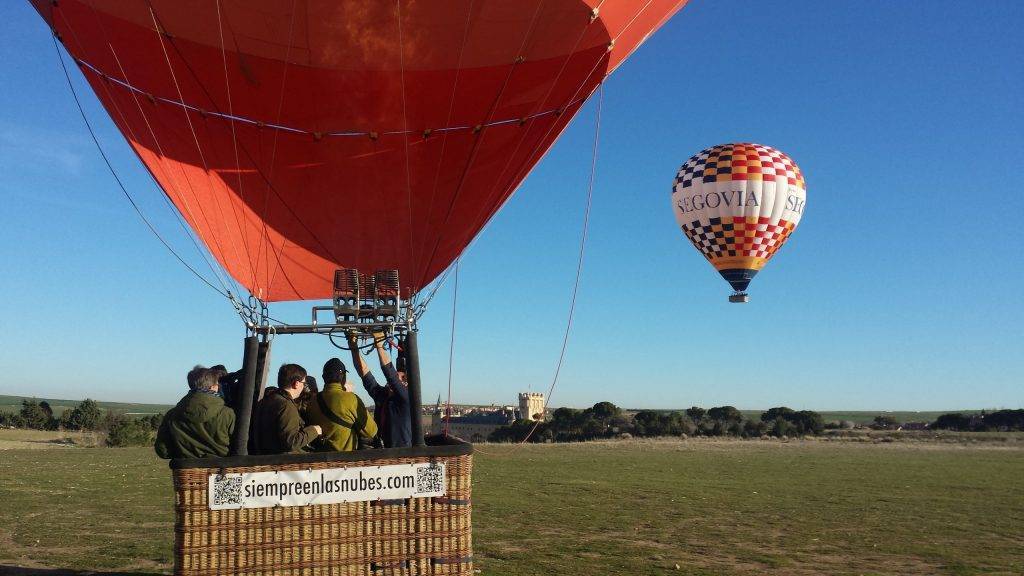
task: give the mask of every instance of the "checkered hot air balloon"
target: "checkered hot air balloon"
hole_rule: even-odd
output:
[[[677,222],[692,243],[733,287],[732,302],[746,302],[748,298],[745,292],[750,282],[792,234],[801,219],[806,204],[806,187],[800,169],[787,155],[771,147],[752,143],[731,143],[710,147],[691,157],[680,169],[675,179],[672,194],[672,203]]]

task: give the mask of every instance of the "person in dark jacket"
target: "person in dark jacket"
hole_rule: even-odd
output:
[[[375,403],[374,416],[385,448],[412,446],[411,416],[409,394],[404,362],[404,357],[400,356],[397,369],[392,363],[389,355],[384,346],[385,338],[383,333],[374,333],[373,338],[379,361],[386,380],[387,386],[380,386],[359,352],[355,333],[350,333],[348,337],[354,365],[362,380],[364,387]]]
[[[295,400],[305,391],[307,375],[305,369],[296,364],[283,364],[279,370],[277,388],[268,388],[253,413],[254,422],[252,443],[255,454],[279,454],[300,451],[322,434],[322,428],[317,425],[306,425],[301,418]]]
[[[154,448],[160,458],[197,458],[227,455],[235,423],[235,414],[218,395],[218,373],[197,365],[187,376],[190,392],[173,408],[166,413],[160,426]]]

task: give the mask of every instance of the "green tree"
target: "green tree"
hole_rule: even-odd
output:
[[[1009,409],[1005,409],[983,415],[981,425],[985,430],[1000,431],[1019,431],[1024,430],[1024,409],[1019,409],[1013,410]]]
[[[971,428],[971,419],[967,416],[961,413],[949,413],[940,415],[930,427],[934,429],[940,429],[960,431],[969,431]]]
[[[792,423],[780,417],[778,418],[772,423],[770,431],[771,435],[778,437],[791,436],[795,434],[796,430]]]
[[[154,436],[153,432],[144,424],[137,419],[127,417],[120,415],[110,421],[109,429],[106,441],[107,446],[114,447],[142,446],[152,443]]]
[[[78,404],[74,409],[65,412],[62,423],[66,428],[74,430],[93,430],[98,429],[103,418],[103,413],[95,401],[87,398]]]
[[[498,428],[489,435],[488,441],[493,442],[522,442],[533,428],[536,423],[526,420],[517,420],[511,424]],[[548,427],[548,423],[540,423],[534,433],[528,440],[532,443],[541,442],[550,437],[547,433]]]
[[[605,421],[619,414],[621,410],[611,402],[603,401],[595,404],[591,409],[595,417],[600,420]]]
[[[707,417],[714,421],[721,422],[725,424],[730,424],[736,422],[740,422],[742,419],[742,415],[739,410],[732,406],[723,406],[719,407],[714,407],[708,410]]]
[[[886,415],[879,415],[874,418],[873,423],[873,427],[877,429],[895,429],[898,425],[898,421],[894,417]]]
[[[0,411],[0,427],[24,428],[24,422],[20,415],[17,413],[6,411]]]
[[[825,427],[822,416],[814,411],[805,410],[793,413],[789,421],[793,424],[796,429],[797,433],[802,435],[809,434],[817,435],[821,434]]]
[[[22,401],[22,407],[19,413],[25,427],[40,430],[50,429],[53,425],[51,413],[49,414],[39,402],[26,399]]]
[[[792,419],[796,412],[788,407],[774,407],[762,413],[760,417],[761,421],[766,422],[773,422],[779,417],[792,422]]]
[[[769,428],[769,424],[764,421],[747,420],[744,424],[744,428],[743,433],[745,437],[759,437],[766,434]]]
[[[634,416],[632,433],[637,436],[645,437],[661,435],[660,424],[658,419],[658,415],[655,411],[645,410],[639,412]]]
[[[704,417],[706,412],[706,410],[700,407],[692,406],[685,411],[687,416],[696,424],[699,424]]]
[[[160,413],[144,416],[141,420],[148,428],[154,431],[157,431],[162,423],[163,417],[164,415]]]

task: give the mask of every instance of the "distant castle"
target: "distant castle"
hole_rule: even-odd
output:
[[[532,421],[539,420],[544,421],[544,416],[545,406],[543,393],[531,392],[521,392],[519,395],[519,410],[522,419]]]

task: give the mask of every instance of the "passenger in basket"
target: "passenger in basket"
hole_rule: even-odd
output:
[[[404,356],[400,354],[396,366],[392,365],[390,357],[384,346],[385,339],[384,333],[373,333],[374,343],[387,386],[379,385],[363,359],[358,349],[355,334],[350,333],[348,337],[354,364],[362,380],[364,387],[375,403],[374,415],[381,430],[381,437],[386,448],[411,446],[412,442],[410,403]]]
[[[300,417],[305,421],[309,421],[309,407],[315,400],[316,395],[319,391],[319,386],[315,377],[307,375],[304,389],[300,395],[295,401],[299,411]]]
[[[163,458],[197,458],[227,455],[231,438],[235,425],[235,414],[218,395],[219,386],[218,379],[219,373],[197,365],[189,372],[187,379],[190,390],[178,404],[164,415],[154,447],[157,455]]]
[[[279,368],[277,388],[268,388],[256,407],[253,414],[254,421],[252,443],[255,454],[279,454],[300,451],[321,435],[323,429],[316,424],[306,425],[301,418],[296,401],[306,388],[307,371],[297,364],[284,364]]]
[[[308,409],[309,421],[323,427],[323,437],[311,447],[317,451],[351,451],[357,448],[360,438],[367,441],[377,435],[377,426],[361,399],[352,392],[352,385],[347,382],[347,370],[339,358],[332,358],[325,363],[323,370],[323,390],[311,401]]]

